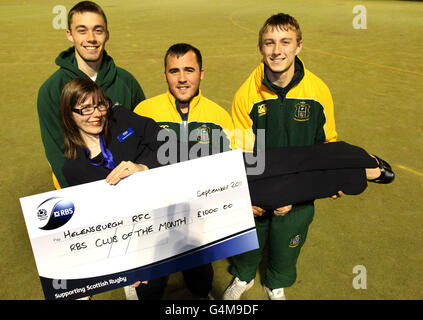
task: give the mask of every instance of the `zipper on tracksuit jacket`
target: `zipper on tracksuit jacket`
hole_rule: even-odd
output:
[[[182,139],[186,137],[186,141],[188,141],[189,136],[188,127],[188,123],[189,111],[190,107],[188,102],[188,111],[187,113],[183,113],[181,110],[179,101],[175,99],[176,108],[178,112],[181,117],[182,123],[182,127],[180,133],[180,135],[181,141],[185,141],[185,139]],[[194,96],[198,95],[198,91],[197,94]]]

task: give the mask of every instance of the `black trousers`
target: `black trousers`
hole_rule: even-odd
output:
[[[207,298],[210,291],[211,291],[214,271],[211,263],[206,264],[182,271],[183,276],[186,286],[194,297],[199,298]],[[141,284],[136,288],[137,294],[140,300],[158,300],[162,299],[167,282],[168,276],[149,280],[147,285]]]
[[[198,298],[207,298],[209,293],[212,288],[212,284],[214,272],[211,262],[197,267],[182,271],[185,283],[187,287],[194,296]]]
[[[148,284],[140,284],[136,289],[137,295],[139,300],[161,300],[163,296],[166,285],[167,284],[168,276],[158,278],[154,279],[148,281]]]
[[[273,209],[288,205],[312,201],[316,199],[330,197],[340,191],[350,195],[356,195],[362,193],[367,187],[365,168],[374,168],[378,166],[377,161],[362,148],[343,142],[336,142],[304,147],[284,147],[266,150],[265,157],[265,171],[260,175],[247,175],[252,204],[267,209]]]

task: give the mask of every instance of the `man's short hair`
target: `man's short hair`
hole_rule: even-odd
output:
[[[296,31],[296,38],[298,42],[302,40],[302,33],[298,21],[293,17],[287,14],[282,13],[278,13],[268,18],[261,28],[259,32],[259,36],[258,43],[260,50],[262,47],[262,38],[269,28],[273,29],[276,28],[282,29],[286,31],[288,30],[292,30]]]
[[[89,12],[96,13],[102,16],[105,22],[106,30],[108,30],[107,27],[107,19],[105,14],[101,7],[95,3],[91,1],[82,1],[78,3],[69,11],[67,19],[68,25],[68,30],[72,30],[71,29],[72,18],[75,13],[83,14],[81,13]]]
[[[192,45],[184,43],[179,43],[171,46],[167,51],[164,58],[164,63],[165,69],[166,71],[167,63],[167,58],[170,54],[171,55],[178,57],[185,55],[187,52],[192,51],[195,53],[198,64],[200,68],[201,71],[202,69],[202,57],[200,51]]]

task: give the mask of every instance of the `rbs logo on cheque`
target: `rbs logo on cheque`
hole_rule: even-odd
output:
[[[46,200],[40,204],[37,208],[37,216],[39,223],[39,228],[43,230],[51,230],[56,229],[62,226],[68,222],[74,214],[75,210],[74,204],[69,200],[63,198],[57,197],[53,197]]]

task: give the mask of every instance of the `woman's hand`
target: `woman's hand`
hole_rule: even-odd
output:
[[[106,178],[106,182],[112,185],[115,185],[120,181],[136,172],[147,170],[149,169],[146,165],[140,164],[136,164],[130,161],[122,161],[121,163],[112,170]]]

